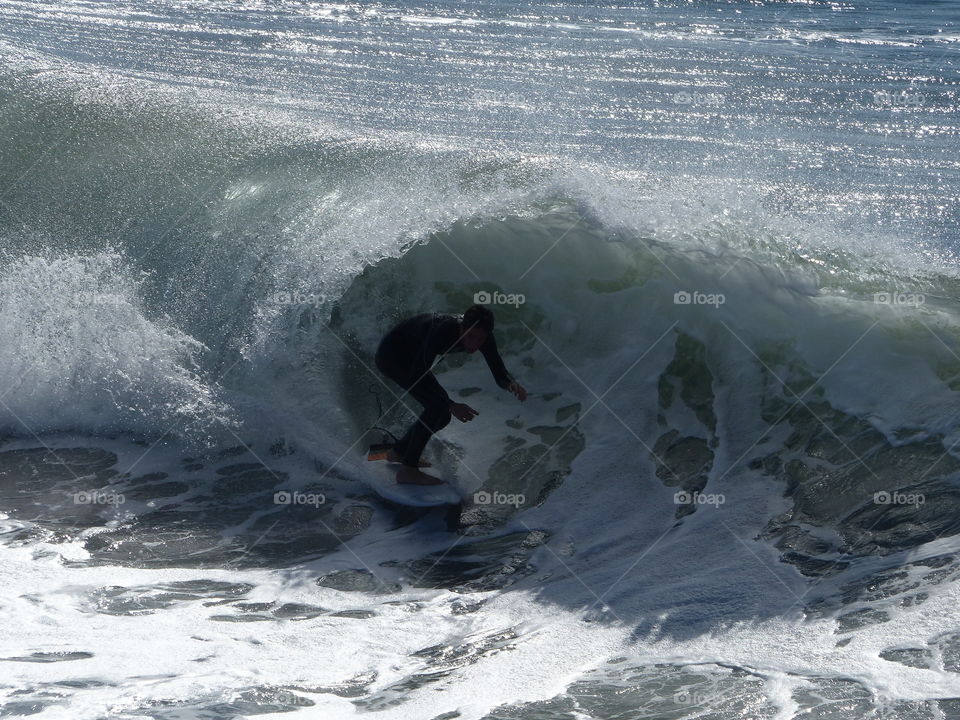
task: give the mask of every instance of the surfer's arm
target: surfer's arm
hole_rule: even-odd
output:
[[[493,333],[489,333],[485,342],[479,348],[485,359],[498,386],[504,389],[509,389],[510,385],[514,382],[514,378],[509,374],[499,353]]]
[[[480,349],[498,385],[516,395],[520,401],[524,401],[528,395],[524,387],[508,373],[497,349],[496,342],[491,331]]]

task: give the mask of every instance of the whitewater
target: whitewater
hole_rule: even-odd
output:
[[[337,3],[304,0],[0,0],[0,608],[0,716],[74,720],[269,717],[477,720],[895,718],[960,718],[960,211],[960,30],[955,2],[838,1]],[[488,301],[505,365],[531,394],[524,403],[497,387],[481,357],[451,354],[433,370],[452,398],[480,411],[472,423],[453,422],[431,440],[425,456],[465,497],[458,531],[441,512],[389,504],[365,485],[367,447],[403,430],[417,411],[373,365],[378,341],[395,323],[418,312],[457,312]]]

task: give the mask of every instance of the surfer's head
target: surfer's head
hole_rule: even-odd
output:
[[[494,320],[493,313],[488,309],[479,305],[472,305],[464,314],[461,323],[461,329],[460,344],[467,353],[473,353],[483,345],[489,334],[493,332]]]

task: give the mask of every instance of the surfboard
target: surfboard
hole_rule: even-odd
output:
[[[385,499],[399,504],[416,507],[428,507],[444,505],[456,505],[462,502],[461,494],[448,483],[440,478],[442,484],[430,485],[420,485],[397,482],[398,473],[404,469],[400,464],[383,462],[371,462],[365,468],[364,477],[368,485],[379,495]],[[368,454],[368,460],[384,460],[389,446],[374,445]]]

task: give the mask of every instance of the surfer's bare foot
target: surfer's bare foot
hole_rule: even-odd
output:
[[[397,471],[397,482],[401,484],[434,485],[443,484],[444,481],[421,472],[416,468],[404,465]]]
[[[392,449],[387,451],[386,461],[394,463],[401,463],[403,458]],[[432,465],[430,463],[424,460],[419,460],[419,467],[429,467]]]

